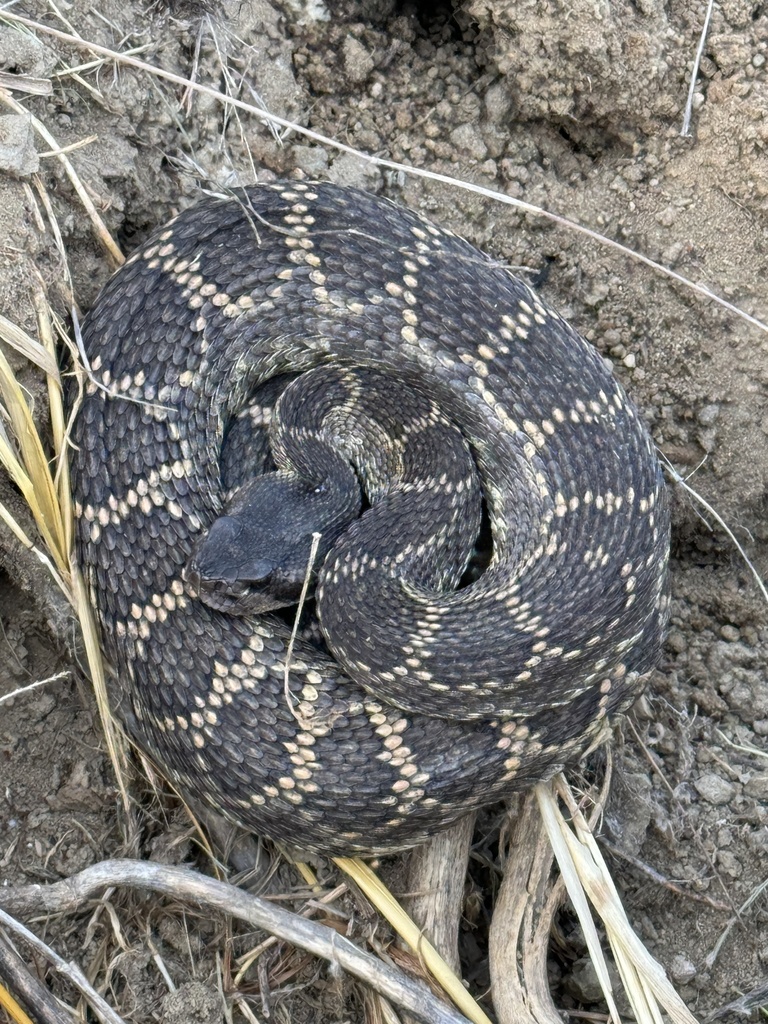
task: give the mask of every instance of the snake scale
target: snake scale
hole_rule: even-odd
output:
[[[668,505],[658,461],[640,417],[601,356],[531,290],[498,262],[417,214],[355,189],[329,184],[277,182],[204,199],[154,235],[108,282],[84,322],[83,341],[91,368],[73,430],[72,473],[80,559],[119,684],[120,715],[131,735],[179,787],[254,831],[328,853],[377,852],[414,846],[471,809],[539,781],[579,755],[606,717],[630,705],[658,657],[667,618]],[[324,642],[301,635],[289,655],[290,615],[269,610],[269,587],[281,572],[272,546],[287,542],[291,517],[269,496],[234,533],[258,531],[244,585],[226,565],[205,600],[209,538],[227,532],[238,491],[222,467],[242,424],[249,421],[258,448],[277,417],[320,404],[296,435],[337,463],[359,493],[318,560],[316,602]],[[281,487],[303,476],[295,441],[270,435],[275,464],[265,467]],[[492,553],[481,571],[464,574],[482,515],[492,535]],[[302,493],[324,500],[328,479],[307,469]],[[402,537],[383,536],[389,519],[407,532]],[[364,455],[364,432],[375,435],[375,455]],[[303,576],[310,550],[299,550]]]

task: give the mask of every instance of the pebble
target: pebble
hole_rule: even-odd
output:
[[[478,129],[473,125],[465,123],[454,129],[450,134],[451,143],[458,151],[468,154],[478,161],[483,161],[487,158],[488,152],[484,141]]]
[[[744,787],[744,792],[746,796],[762,801],[768,802],[768,773],[759,773],[752,776],[746,783]]]
[[[743,866],[740,860],[730,850],[720,850],[717,855],[717,863],[723,871],[732,877],[737,878],[741,876],[743,872]]]
[[[575,962],[570,973],[564,979],[565,986],[569,993],[581,1002],[588,1004],[598,1002],[602,999],[602,990],[593,964],[589,957],[585,957]]]
[[[34,133],[30,119],[27,115],[5,114],[0,117],[0,169],[20,176],[27,176],[39,170],[39,159],[34,144]]]
[[[328,151],[322,147],[311,145],[297,145],[293,146],[291,151],[293,160],[296,167],[302,170],[311,177],[321,176],[326,173],[329,161]]]
[[[374,60],[362,44],[356,39],[348,34],[342,45],[342,58],[344,70],[347,77],[352,83],[363,83],[374,69]]]
[[[720,406],[717,404],[708,404],[699,411],[697,417],[699,423],[704,426],[709,426],[713,425],[720,415]]]
[[[673,957],[669,967],[669,971],[672,978],[677,984],[684,984],[690,982],[696,975],[696,968],[692,961],[682,953],[678,953]]]
[[[721,805],[729,803],[737,793],[734,785],[715,773],[705,773],[694,781],[693,785],[701,797],[710,804]]]
[[[375,193],[380,186],[381,174],[377,167],[370,162],[352,154],[342,153],[336,157],[327,173],[329,180],[337,184],[362,188]]]
[[[675,654],[681,654],[687,650],[687,641],[685,637],[679,630],[671,630],[667,638],[667,645]]]

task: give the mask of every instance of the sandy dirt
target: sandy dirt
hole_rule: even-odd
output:
[[[143,45],[142,59],[229,91],[356,148],[483,185],[572,218],[705,285],[756,317],[768,320],[768,9],[760,3],[728,0],[716,4],[694,97],[690,137],[680,135],[690,71],[705,13],[704,0],[583,0],[407,4],[395,0],[227,2],[212,19],[199,5],[75,0],[60,18],[46,2],[28,2],[23,13],[118,50]],[[110,62],[75,76],[56,73],[89,61],[89,54],[38,34],[0,27],[0,70],[53,79],[50,97],[16,95],[64,147],[97,136],[69,155],[100,212],[125,252],[200,193],[298,173],[375,190],[428,215],[528,274],[542,292],[607,357],[643,412],[662,454],[728,523],[760,575],[768,576],[768,336],[736,316],[591,239],[450,186],[390,172],[288,132],[271,132],[251,116],[225,112],[215,101]],[[617,740],[615,790],[601,828],[605,849],[634,926],[701,1018],[758,987],[768,974],[768,902],[760,888],[768,877],[768,708],[766,607],[743,559],[710,512],[673,484],[672,624],[663,664]],[[68,676],[0,705],[0,881],[52,881],[116,852],[201,863],[185,814],[167,799],[125,821],[93,707],[78,667],[74,622],[43,569],[0,523],[0,695],[63,670]],[[106,994],[128,1021],[220,1021],[213,942],[236,954],[248,947],[248,936],[228,937],[223,926],[133,898],[121,899],[118,911],[42,925],[61,953],[108,978]],[[0,311],[34,333],[29,286],[34,272],[42,274],[54,306],[66,316],[68,304],[57,243],[41,214],[38,175],[53,203],[81,311],[88,308],[111,270],[68,180],[25,119],[2,109],[0,124]],[[359,995],[340,990],[324,967],[273,985],[272,1019],[335,1022],[364,1020]],[[552,971],[560,1006],[601,1010],[578,933],[567,915]],[[465,972],[479,994],[486,982],[487,871],[478,870],[464,929]],[[43,396],[40,376],[15,355],[10,356],[33,400]],[[0,500],[27,523],[18,493],[0,478]],[[152,958],[158,949],[179,991],[171,995]],[[250,1000],[258,1020],[263,1011],[253,979]]]

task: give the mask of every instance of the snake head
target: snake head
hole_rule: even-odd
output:
[[[321,566],[331,546],[348,524],[358,516],[360,508],[360,491],[356,484],[354,493],[342,491],[332,483],[307,482],[290,473],[273,471],[244,485],[234,496],[222,516],[215,520],[196,546],[183,574],[187,583],[202,602],[215,609],[236,615],[260,614],[296,604],[309,574],[310,584],[314,582],[314,570]],[[316,533],[321,537],[314,548]]]
[[[299,593],[283,575],[273,559],[255,556],[248,540],[248,525],[240,516],[224,515],[215,521],[189,560],[185,572],[186,582],[196,591],[198,598],[211,607],[232,614],[258,614],[295,602]]]

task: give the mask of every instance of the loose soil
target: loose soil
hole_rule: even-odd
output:
[[[363,186],[425,213],[517,268],[609,359],[646,418],[662,454],[709,505],[702,505],[673,483],[672,625],[663,662],[617,742],[614,792],[600,829],[617,883],[637,931],[701,1017],[761,985],[768,970],[768,904],[761,888],[768,877],[768,711],[766,607],[746,565],[710,509],[725,519],[761,576],[768,576],[768,336],[736,316],[586,237],[445,184],[378,169],[362,159],[278,130],[130,68],[112,65],[56,77],[90,56],[43,36],[0,27],[0,70],[54,78],[51,97],[20,97],[64,148],[96,136],[69,156],[124,252],[201,193],[296,174]],[[715,7],[695,89],[690,137],[680,133],[692,62],[705,14],[705,0],[598,0],[436,3],[301,0],[225,2],[212,17],[200,3],[143,5],[135,0],[76,0],[58,17],[53,4],[29,1],[23,13],[118,50],[144,45],[143,59],[239,95],[353,147],[488,187],[575,219],[707,286],[753,315],[768,321],[768,9],[753,0],[724,0]],[[0,874],[3,884],[54,880],[115,853],[204,862],[184,812],[167,796],[127,816],[121,809],[90,696],[80,677],[74,623],[42,566],[0,524],[0,695],[66,669],[68,676],[0,705]],[[232,939],[224,925],[135,897],[120,900],[118,911],[39,925],[62,954],[107,977],[107,994],[129,1022],[223,1020],[215,979],[214,943],[239,954],[250,937]],[[62,316],[69,308],[60,252],[39,211],[38,175],[53,202],[80,310],[87,310],[111,269],[68,179],[23,119],[4,112],[0,130],[0,310],[34,334],[29,282],[38,271]],[[322,966],[304,964],[292,980],[273,983],[273,1014],[279,1020],[362,1021],[361,1003]],[[559,1005],[600,1009],[577,930],[565,920],[560,951],[551,963]],[[478,993],[487,982],[484,933],[490,896],[478,890],[494,873],[478,869],[464,928],[465,972]],[[44,383],[20,356],[10,358],[38,408]],[[22,500],[0,479],[0,499],[26,524]],[[158,951],[178,990],[171,996],[152,956]]]

